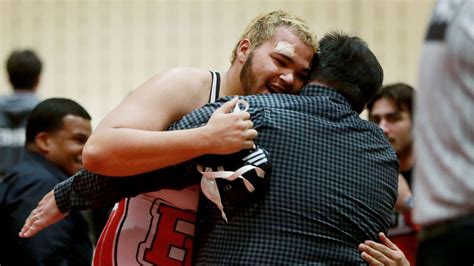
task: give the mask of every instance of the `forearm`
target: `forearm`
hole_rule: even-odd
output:
[[[164,125],[156,126],[156,129],[144,127],[146,130],[114,124],[106,123],[92,134],[84,148],[83,155],[84,167],[90,171],[110,176],[127,176],[146,172],[183,162],[207,154],[230,154],[241,150],[250,148],[254,146],[253,140],[257,135],[257,131],[253,128],[253,123],[249,120],[250,114],[246,112],[231,112],[237,102],[238,98],[234,98],[233,100],[226,102],[222,106],[218,104],[206,106],[186,116],[169,129],[174,131],[163,131]]]
[[[92,173],[86,170],[82,170],[67,180],[56,185],[54,189],[55,198],[59,209],[62,213],[66,213],[72,210],[81,210],[108,206],[124,198],[135,196],[141,193],[156,191],[162,189],[174,189],[179,190],[199,182],[199,176],[193,164],[184,163],[179,165],[138,175],[118,178],[113,178]]]
[[[209,153],[212,141],[204,126],[199,128],[171,131],[151,131],[123,128],[114,128],[104,129],[92,136],[84,148],[83,156],[84,166],[91,171],[97,173],[110,176],[127,176],[147,172],[183,162],[201,155]]]

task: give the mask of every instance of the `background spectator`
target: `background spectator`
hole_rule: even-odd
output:
[[[91,264],[92,247],[88,234],[88,225],[81,213],[73,211],[62,221],[48,228],[31,239],[20,239],[18,234],[25,219],[41,198],[59,182],[78,171],[82,168],[82,149],[91,132],[90,116],[80,105],[71,100],[60,98],[52,98],[44,101],[37,105],[30,115],[27,122],[25,152],[22,160],[7,173],[4,180],[0,185],[0,229],[1,233],[0,246],[0,265],[87,265]]]
[[[415,155],[413,145],[413,106],[416,92],[411,86],[401,83],[383,86],[367,106],[369,111],[369,119],[379,125],[395,150],[400,164],[400,171],[398,193],[396,208],[392,221],[392,226],[388,233],[390,240],[398,246],[403,252],[413,266],[415,262],[417,244],[416,229],[412,221],[411,215],[411,211],[413,207],[413,200],[410,189],[413,181],[412,174],[415,162]]]
[[[437,2],[422,52],[419,82],[420,94],[418,98],[415,129],[417,161],[415,173],[414,192],[416,203],[414,214],[414,221],[423,226],[417,258],[418,265],[474,265],[474,259],[474,101],[474,0],[452,1],[445,0]]]
[[[11,167],[21,159],[25,138],[25,129],[27,117],[31,111],[37,104],[39,100],[35,94],[39,83],[42,67],[42,62],[34,52],[29,50],[19,51],[12,52],[6,63],[6,67],[10,83],[14,92],[10,95],[0,96],[0,180]]]

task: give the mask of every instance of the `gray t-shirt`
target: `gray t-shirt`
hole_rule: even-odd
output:
[[[474,1],[467,0],[463,2],[457,1],[440,1],[436,7],[433,18],[423,50],[420,67],[420,97],[417,97],[417,107],[415,129],[415,145],[417,156],[417,166],[415,171],[414,194],[416,198],[416,205],[414,213],[415,222],[425,225],[465,215],[474,212],[474,15]]]

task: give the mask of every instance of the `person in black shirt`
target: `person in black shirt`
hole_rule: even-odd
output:
[[[416,227],[411,219],[414,199],[411,193],[411,189],[413,182],[412,177],[412,173],[415,163],[415,156],[413,138],[414,117],[413,108],[416,92],[411,86],[401,83],[397,83],[384,86],[368,104],[369,120],[377,124],[383,130],[385,135],[390,142],[397,153],[397,157],[400,163],[399,190],[399,195],[396,205],[396,211],[393,215],[392,226],[388,233],[388,237],[404,252],[411,264],[415,264],[415,260],[418,241]]]
[[[19,238],[18,233],[25,219],[41,198],[57,184],[79,170],[82,166],[81,155],[83,147],[91,132],[90,116],[81,106],[72,100],[59,98],[52,98],[39,103],[32,111],[28,119],[26,127],[26,144],[23,158],[6,175],[4,181],[0,183],[0,250],[0,265],[86,265],[91,263],[92,253],[92,244],[88,236],[88,227],[87,222],[80,212],[72,210],[65,219],[53,225],[30,239]]]

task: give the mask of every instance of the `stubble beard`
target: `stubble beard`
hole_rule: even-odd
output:
[[[248,58],[244,64],[241,71],[239,76],[243,91],[245,95],[251,94],[251,90],[252,90],[256,83],[256,77],[253,72],[253,52],[251,52]]]

